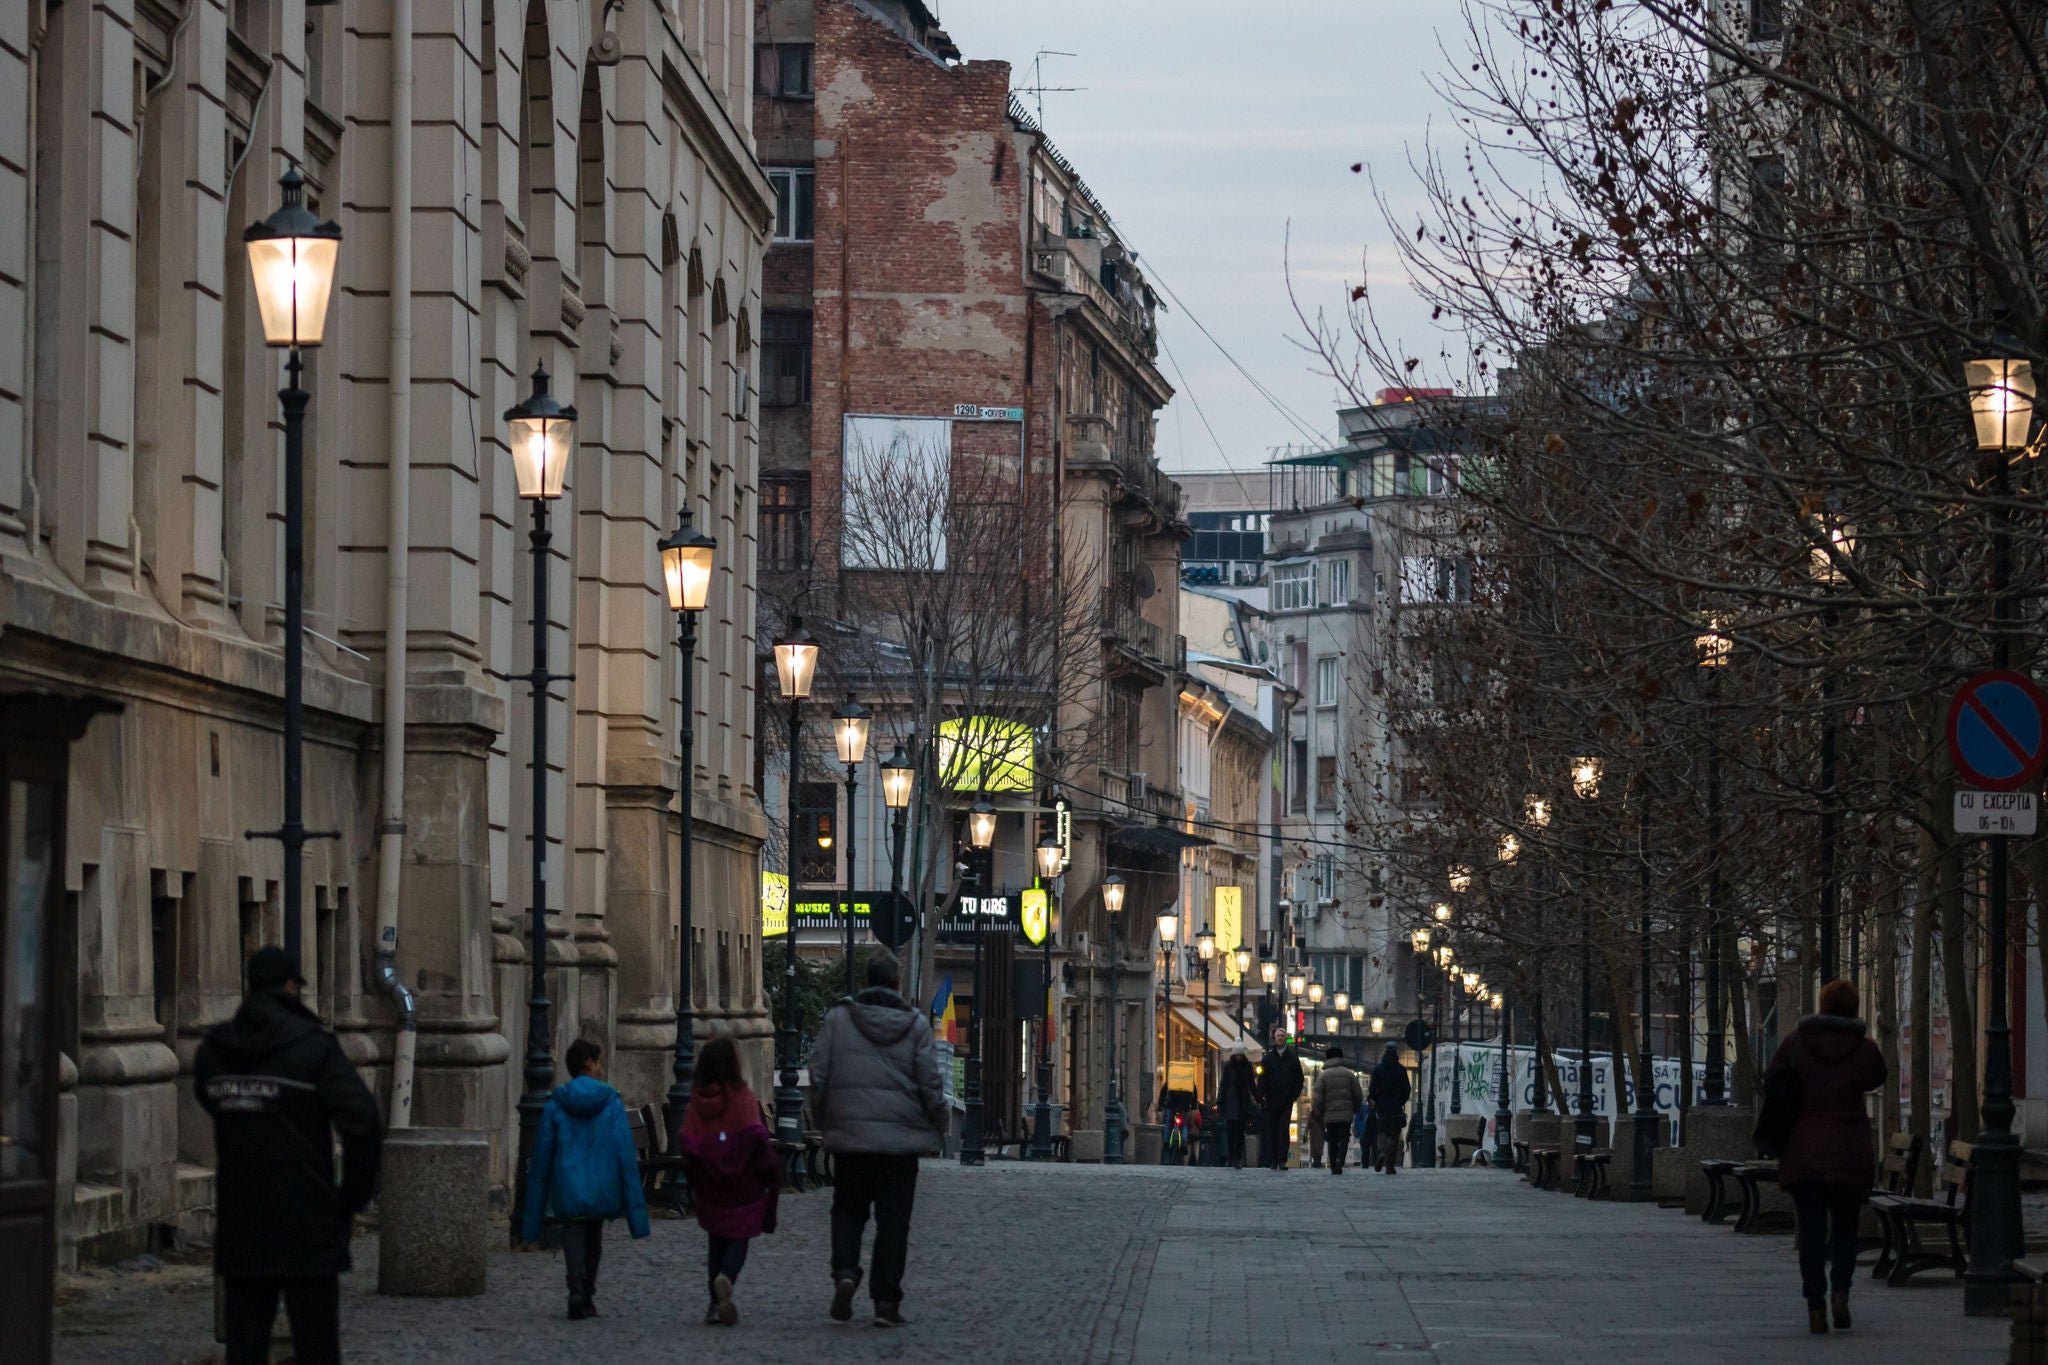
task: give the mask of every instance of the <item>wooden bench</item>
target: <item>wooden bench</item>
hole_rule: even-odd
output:
[[[1527,1141],[1517,1140],[1512,1142],[1512,1170],[1518,1174],[1527,1172],[1530,1156],[1530,1145]]]
[[[1708,1193],[1705,1207],[1701,1216],[1704,1223],[1719,1224],[1740,1208],[1739,1196],[1732,1197],[1731,1178],[1740,1163],[1730,1159],[1704,1159],[1698,1163],[1708,1183]]]
[[[1759,1233],[1790,1228],[1796,1222],[1793,1211],[1785,1209],[1766,1209],[1763,1204],[1765,1186],[1777,1184],[1778,1163],[1774,1161],[1758,1161],[1738,1164],[1732,1174],[1741,1191],[1741,1210],[1733,1229],[1739,1233]]]
[[[1921,1138],[1910,1133],[1894,1133],[1888,1141],[1886,1155],[1881,1165],[1879,1182],[1871,1194],[1872,1206],[1882,1199],[1912,1196],[1923,1145]],[[1879,1255],[1873,1267],[1872,1278],[1886,1279],[1899,1253],[1892,1240],[1893,1224],[1880,1214],[1878,1218],[1882,1239]]]
[[[1971,1144],[1958,1141],[1950,1143],[1939,1181],[1943,1197],[1923,1199],[1905,1195],[1883,1195],[1871,1200],[1873,1209],[1886,1226],[1884,1239],[1894,1254],[1885,1274],[1888,1285],[1901,1286],[1922,1270],[1947,1264],[1960,1279],[1966,1271],[1971,1192]],[[1947,1251],[1929,1249],[1921,1239],[1919,1228],[1933,1223],[1946,1231]]]
[[[1558,1188],[1562,1148],[1556,1146],[1530,1147],[1531,1183],[1538,1188],[1548,1190]]]
[[[1477,1137],[1461,1136],[1450,1136],[1448,1140],[1448,1166],[1460,1167],[1473,1165],[1473,1154],[1481,1144]],[[1439,1151],[1441,1159],[1446,1149],[1440,1146]]]
[[[1611,1150],[1593,1150],[1575,1153],[1573,1162],[1574,1182],[1574,1197],[1592,1199],[1606,1198],[1608,1191],[1607,1177],[1613,1154]]]
[[[690,1209],[687,1181],[683,1178],[681,1153],[664,1150],[665,1127],[651,1104],[628,1114],[629,1130],[634,1146],[644,1196],[650,1205],[663,1201],[680,1216],[686,1216]]]

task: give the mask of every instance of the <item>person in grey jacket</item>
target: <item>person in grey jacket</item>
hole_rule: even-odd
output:
[[[898,992],[898,966],[892,958],[878,957],[868,963],[866,990],[829,1008],[822,1023],[810,1059],[812,1113],[835,1160],[835,1187],[830,1219],[834,1291],[830,1316],[847,1322],[861,1277],[861,1251],[870,1205],[875,1213],[876,1233],[870,1287],[876,1327],[903,1326],[900,1306],[919,1156],[937,1150],[947,1116],[930,1022]]]

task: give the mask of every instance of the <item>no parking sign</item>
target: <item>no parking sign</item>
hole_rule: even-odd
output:
[[[1948,712],[1947,741],[1951,759],[1961,780],[1979,790],[1956,793],[1955,828],[1958,833],[2000,835],[2032,833],[2036,822],[2032,787],[2039,781],[2048,758],[2048,698],[2025,674],[2003,669],[1976,673],[1957,690]]]

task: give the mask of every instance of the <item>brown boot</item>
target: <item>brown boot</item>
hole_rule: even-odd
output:
[[[1841,1330],[1849,1330],[1852,1324],[1848,1303],[1848,1295],[1844,1293],[1832,1294],[1830,1300],[1834,1328]]]
[[[1811,1334],[1827,1334],[1829,1330],[1826,1310],[1821,1307],[1809,1307],[1809,1330]]]

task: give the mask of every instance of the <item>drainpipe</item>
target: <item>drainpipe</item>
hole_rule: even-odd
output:
[[[410,376],[412,361],[412,255],[411,251],[413,86],[413,0],[393,0],[391,27],[391,188],[388,507],[383,759],[374,977],[378,989],[390,997],[398,1013],[389,1108],[389,1126],[395,1130],[410,1126],[417,1029],[416,1000],[400,979],[396,961],[399,899],[405,829],[404,808],[409,556]]]

